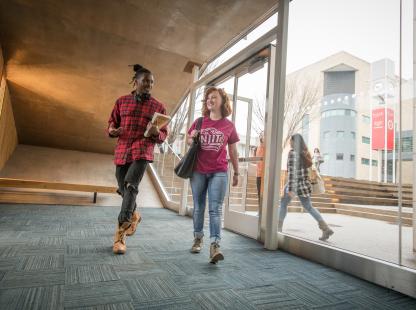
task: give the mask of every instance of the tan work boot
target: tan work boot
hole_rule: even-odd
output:
[[[224,256],[220,250],[220,248],[219,244],[214,242],[214,243],[211,244],[210,249],[210,263],[216,264],[218,261],[223,260],[224,260]]]
[[[191,250],[191,253],[200,253],[202,246],[203,241],[202,237],[200,238],[195,237],[194,240]]]
[[[132,236],[136,231],[138,225],[141,221],[141,219],[142,219],[140,214],[138,211],[134,211],[131,220],[131,225],[126,231],[126,235],[128,236]]]
[[[319,240],[324,241],[328,240],[331,235],[335,233],[330,229],[325,221],[321,221],[317,224],[319,224],[319,227],[322,231],[322,235],[319,239]]]
[[[117,225],[116,231],[114,237],[113,252],[116,254],[125,254],[126,250],[126,230],[130,227],[131,223],[129,222],[125,222],[121,225],[120,226],[117,222]]]

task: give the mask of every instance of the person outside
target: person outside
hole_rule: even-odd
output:
[[[228,176],[227,145],[229,154],[234,171],[232,181],[232,186],[237,186],[239,173],[238,164],[238,160],[237,143],[239,139],[235,126],[227,117],[231,114],[231,108],[230,101],[226,92],[222,89],[212,87],[206,90],[203,101],[202,116],[203,117],[199,137],[201,145],[197,155],[197,161],[195,165],[193,174],[190,180],[194,204],[193,213],[193,218],[194,240],[191,250],[192,253],[200,253],[202,245],[204,233],[203,232],[206,197],[208,193],[209,212],[210,246],[210,262],[215,263],[225,258],[220,249],[222,207],[228,184]],[[199,119],[196,119],[188,131],[188,137],[187,141],[190,145],[193,140],[198,134],[196,127]]]
[[[264,134],[262,131],[259,135],[259,144],[254,153],[255,157],[260,157],[260,158],[256,165],[256,182],[258,197],[259,204],[259,208],[261,208],[261,198],[262,180],[264,173],[264,158],[265,154],[264,139]]]
[[[315,148],[314,150],[313,159],[312,157],[313,163],[317,171],[320,172],[320,166],[323,162],[324,163],[323,157],[321,155],[319,148]]]
[[[136,89],[129,94],[121,97],[117,100],[111,113],[108,123],[108,133],[110,137],[118,139],[115,151],[115,155],[114,162],[116,166],[116,177],[118,185],[118,193],[123,197],[122,201],[121,210],[119,214],[114,238],[113,251],[116,254],[124,254],[126,251],[126,237],[134,234],[138,225],[141,220],[141,216],[136,209],[136,198],[138,194],[138,188],[146,169],[148,163],[153,161],[153,157],[154,147],[156,143],[163,143],[167,135],[167,128],[159,128],[150,122],[155,112],[166,114],[165,106],[150,95],[154,82],[154,78],[152,73],[147,69],[139,65],[134,65],[134,75],[132,80]],[[146,130],[148,131],[148,137],[143,136]]]
[[[308,168],[312,166],[312,159],[303,138],[300,134],[293,134],[290,140],[291,151],[289,151],[287,163],[288,181],[285,187],[283,196],[281,199],[278,215],[278,231],[282,232],[283,223],[287,213],[287,209],[290,202],[295,195],[297,195],[304,209],[306,209],[318,223],[319,228],[322,230],[322,236],[318,239],[325,241],[334,233],[328,226],[322,217],[319,211],[313,207],[310,198],[312,190],[311,183],[308,172]]]

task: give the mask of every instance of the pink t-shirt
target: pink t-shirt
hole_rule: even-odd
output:
[[[201,126],[201,146],[197,156],[197,163],[194,169],[197,172],[205,174],[219,172],[225,172],[228,170],[227,155],[227,150],[226,148],[227,144],[233,144],[239,141],[239,138],[234,125],[231,121],[226,118],[219,120],[212,120],[208,117],[204,117]],[[195,129],[198,119],[196,119],[188,131],[188,135]]]

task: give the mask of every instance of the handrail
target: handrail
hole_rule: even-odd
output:
[[[167,142],[165,140],[163,144],[168,146],[168,147],[171,151],[177,158],[178,159],[180,160],[182,158],[173,150],[172,146]]]

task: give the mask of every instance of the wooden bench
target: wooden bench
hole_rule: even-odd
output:
[[[0,187],[19,188],[39,189],[46,190],[63,190],[68,191],[89,192],[93,193],[93,203],[96,203],[98,193],[116,193],[117,188],[112,186],[89,185],[85,184],[79,184],[65,183],[55,182],[41,181],[21,179],[4,178],[0,178]]]

